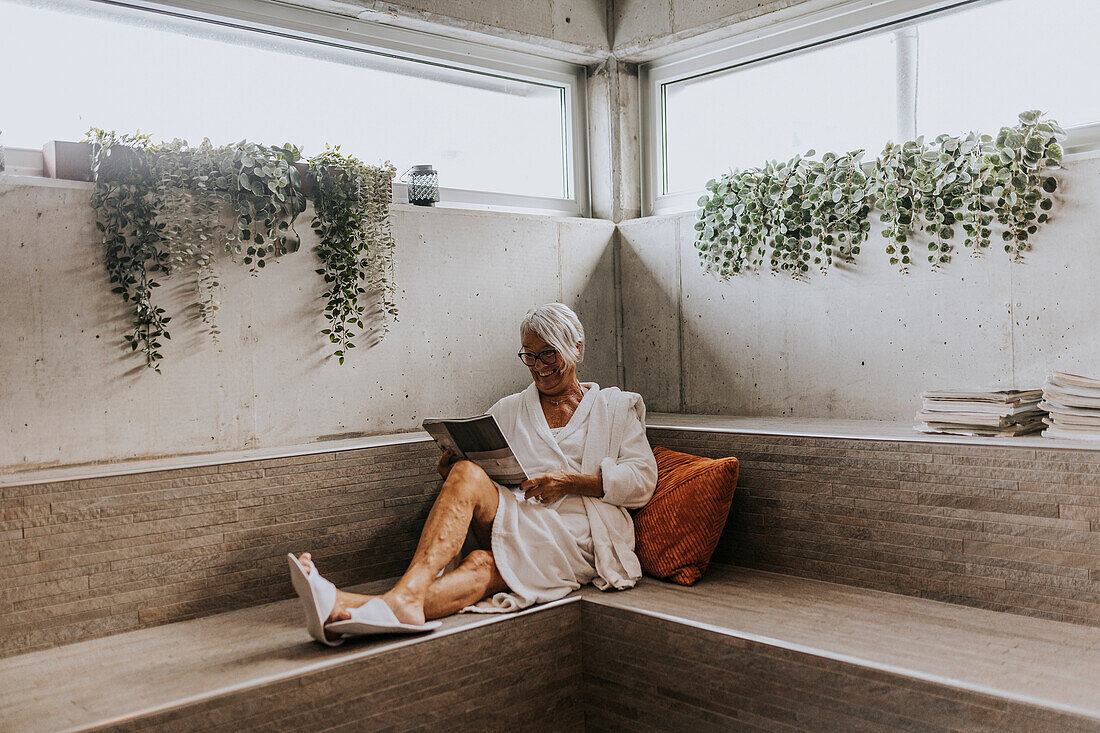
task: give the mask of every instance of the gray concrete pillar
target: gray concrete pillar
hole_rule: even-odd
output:
[[[637,65],[620,62],[612,56],[604,61],[589,67],[587,84],[589,165],[592,216],[617,222],[641,216],[640,135],[640,115]]]

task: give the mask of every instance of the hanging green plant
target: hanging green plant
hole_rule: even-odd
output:
[[[332,355],[343,363],[348,350],[355,348],[356,330],[381,328],[383,334],[388,331],[388,321],[397,315],[392,275],[394,242],[390,228],[389,209],[395,167],[388,163],[381,166],[368,166],[352,156],[341,154],[337,145],[310,159],[309,170],[315,181],[312,196],[315,214],[312,225],[320,241],[314,249],[323,266],[315,271],[325,279],[325,314],[329,327],[321,331],[336,347]],[[376,308],[370,310],[362,301],[366,298],[373,299]]]
[[[823,274],[833,262],[834,255],[847,264],[853,263],[860,250],[860,244],[867,238],[871,227],[868,219],[873,198],[871,192],[871,180],[862,169],[863,149],[839,155],[830,152],[823,155],[821,164],[814,169],[814,185],[820,189],[818,206],[815,212],[815,220],[819,222],[818,243],[817,248],[822,259],[821,268]]]
[[[805,180],[805,162],[802,156],[796,156],[787,162],[771,163],[765,169],[772,181],[766,190],[764,219],[766,230],[772,244],[770,263],[773,272],[785,272],[796,278],[804,277],[810,268],[812,244],[811,208],[802,209],[807,195]],[[815,151],[807,151],[807,157],[814,155]],[[809,202],[812,208],[812,198]]]
[[[971,131],[960,143],[960,152],[965,160],[962,175],[964,183],[961,193],[962,211],[959,218],[965,235],[964,246],[971,250],[972,256],[979,256],[990,246],[992,233],[991,225],[993,220],[992,206],[989,200],[993,187],[992,181],[993,163],[986,151],[993,139],[988,135],[980,135]]]
[[[119,294],[130,309],[131,327],[124,337],[130,351],[141,351],[147,366],[160,373],[162,341],[171,338],[166,326],[172,318],[152,302],[153,291],[161,285],[156,278],[157,273],[169,274],[172,263],[171,256],[163,245],[163,223],[157,221],[160,208],[156,173],[144,153],[150,144],[149,137],[138,132],[133,135],[122,135],[93,128],[88,134],[88,141],[92,143],[91,169],[93,182],[92,205],[96,212],[96,226],[102,237],[105,264],[113,292]]]
[[[869,212],[878,207],[890,263],[906,274],[915,261],[912,239],[926,237],[927,259],[935,271],[951,261],[957,227],[966,234],[963,244],[976,255],[989,247],[994,217],[1004,228],[1005,249],[1019,259],[1030,246],[1029,239],[1049,217],[1058,181],[1046,172],[1061,163],[1063,130],[1055,122],[1043,120],[1040,111],[1022,112],[1017,126],[1003,128],[995,140],[988,135],[940,136],[928,144],[923,137],[898,144],[888,143],[867,173],[860,150],[842,155],[825,152],[820,162],[813,160],[814,150],[785,162],[770,161],[764,167],[733,171],[706,184],[707,194],[700,198],[695,243],[703,268],[724,278],[759,269],[766,257],[773,273],[786,272],[797,278],[806,278],[812,261],[824,275],[836,260],[852,264],[870,230]]]
[[[732,172],[707,184],[709,194],[699,199],[701,208],[695,228],[700,234],[695,244],[704,268],[725,278],[747,271],[758,271],[766,260],[772,273],[786,273],[797,279],[805,278],[813,264],[824,274],[836,259],[850,263],[870,230],[870,180],[860,167],[863,150],[839,155],[827,153],[820,162],[811,159],[815,150],[783,162],[770,161],[764,167]]]
[[[298,251],[301,240],[294,228],[294,220],[306,207],[306,198],[301,192],[300,174],[293,164],[301,159],[301,150],[288,143],[281,147],[260,145],[243,140],[234,146],[232,162],[237,171],[236,186],[229,189],[229,199],[237,215],[234,252],[244,254],[244,264],[249,264],[253,275],[266,265],[268,259]]]
[[[114,289],[131,306],[133,326],[125,338],[130,350],[143,352],[147,365],[159,372],[162,342],[170,338],[166,325],[171,319],[152,302],[152,291],[161,285],[154,275],[168,276],[181,269],[193,270],[198,312],[215,342],[218,338],[215,256],[219,248],[242,257],[255,276],[271,259],[300,249],[300,239],[294,228],[295,219],[307,206],[297,165],[302,153],[293,145],[269,146],[243,141],[231,146],[214,146],[207,140],[195,147],[180,139],[154,146],[146,135],[121,135],[92,128],[86,139],[92,143],[93,205],[103,239],[106,266]],[[320,239],[316,251],[323,264],[328,329],[323,331],[337,347],[335,354],[342,364],[346,351],[355,347],[355,330],[369,328],[381,339],[397,315],[393,277],[393,242],[389,214],[395,168],[389,163],[377,168],[340,153],[337,146],[310,160],[316,215],[312,224]]]
[[[699,198],[700,213],[694,228],[700,233],[695,244],[704,268],[726,278],[744,271],[753,271],[762,266],[766,245],[763,217],[765,193],[769,180],[759,168],[727,174],[717,180],[708,181],[706,187],[710,194]]]
[[[907,273],[912,260],[908,239],[917,226],[917,218],[920,212],[920,199],[917,187],[924,143],[922,138],[899,145],[888,143],[879,158],[873,172],[877,207],[881,210],[880,221],[886,225],[880,233],[889,241],[886,248],[891,264],[897,266],[902,273]]]
[[[922,151],[920,165],[914,177],[919,198],[918,207],[924,222],[923,229],[929,236],[927,259],[934,271],[950,261],[955,231],[954,226],[959,218],[968,177],[967,162],[960,138],[940,134],[933,143]]]
[[[214,268],[216,252],[231,241],[232,234],[227,222],[226,192],[231,178],[233,152],[229,147],[214,147],[208,139],[196,147],[189,146],[186,141],[177,139],[147,150],[154,167],[160,204],[157,220],[163,224],[161,232],[172,270],[191,268],[196,290],[196,305],[201,319],[216,344],[221,334],[215,314],[220,306],[215,293],[219,285]]]
[[[995,149],[992,196],[997,200],[994,208],[998,222],[1006,228],[1001,235],[1005,242],[1005,250],[1019,260],[1031,246],[1029,239],[1048,218],[1053,205],[1051,196],[1057,188],[1057,179],[1045,174],[1048,169],[1060,167],[1063,154],[1060,142],[1065,136],[1065,131],[1053,121],[1042,120],[1041,111],[1033,110],[1019,114],[1019,125],[1002,128],[993,145]]]

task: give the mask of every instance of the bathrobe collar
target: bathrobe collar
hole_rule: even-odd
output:
[[[558,441],[565,438],[584,425],[596,401],[596,396],[600,389],[598,384],[594,382],[582,382],[581,385],[588,388],[575,411],[568,422],[561,430],[557,438],[553,435],[543,412],[537,388],[533,382],[524,390],[523,399],[524,408],[528,413],[528,422],[535,427],[537,433],[560,458],[564,466],[568,461],[558,445]]]

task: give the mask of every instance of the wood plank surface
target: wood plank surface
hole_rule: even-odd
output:
[[[1100,629],[1003,613],[719,564],[713,565],[694,587],[683,587],[644,578],[632,591],[606,594],[589,588],[583,590],[586,635],[588,619],[602,607],[659,619],[749,641],[777,650],[768,653],[804,655],[1011,702],[1088,717],[1100,728]],[[674,639],[668,653],[691,661],[693,647],[680,648]],[[675,638],[684,643],[691,633],[677,627]],[[652,641],[644,635],[638,643],[644,648]],[[615,614],[615,623],[622,623],[625,617]]]
[[[308,638],[297,598],[84,642],[0,660],[0,730],[26,732],[93,728],[191,730],[230,725],[243,729],[319,730],[346,722],[374,720],[391,726],[401,721],[481,721],[478,706],[488,705],[501,712],[526,699],[513,713],[526,715],[553,710],[575,729],[581,710],[575,694],[580,675],[578,595],[514,615],[461,614],[445,619],[441,629],[421,636],[374,637],[329,649]],[[382,592],[389,581],[358,586],[362,593]],[[492,694],[480,694],[479,686],[495,687]]]

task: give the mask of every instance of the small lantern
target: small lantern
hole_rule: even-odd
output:
[[[439,201],[438,172],[429,165],[417,165],[409,169],[403,177],[406,179],[409,203],[414,205],[427,206],[434,206],[434,203]]]

